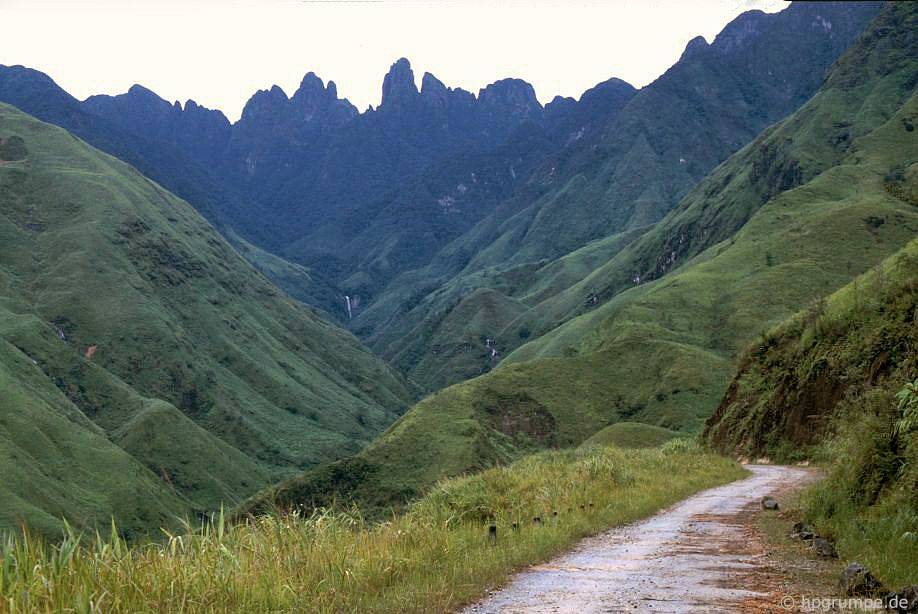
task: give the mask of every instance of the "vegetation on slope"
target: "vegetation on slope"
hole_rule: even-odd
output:
[[[80,526],[104,525],[113,515],[122,521],[121,529],[126,536],[133,536],[153,526],[172,526],[175,515],[188,512],[188,504],[180,499],[149,469],[127,452],[107,439],[105,433],[84,416],[23,352],[10,342],[1,340],[0,347],[0,462],[3,478],[0,482],[0,527],[11,528],[26,520],[32,531],[43,534],[59,534],[63,527],[62,518]],[[13,323],[10,313],[0,308],[0,326],[5,330]]]
[[[412,397],[400,378],[352,337],[280,292],[249,266],[193,209],[123,163],[98,152],[61,129],[40,122],[7,105],[0,105],[0,334],[2,370],[18,385],[0,387],[5,455],[0,472],[23,477],[4,483],[12,502],[1,525],[13,526],[18,518],[48,529],[59,515],[80,526],[115,515],[126,525],[162,525],[164,508],[178,513],[238,501],[276,478],[356,451],[393,420]],[[112,485],[123,471],[126,490],[148,489],[148,514],[112,497],[125,493]],[[141,462],[146,469],[134,479],[138,466],[116,452],[120,449]],[[75,489],[59,501],[52,495],[70,482]],[[51,469],[66,448],[73,462]]]
[[[681,202],[691,187],[768,126],[798,109],[819,87],[828,69],[880,9],[877,3],[795,3],[780,13],[746,12],[725,28],[710,45],[700,38],[691,42],[682,57],[660,78],[637,93],[622,110],[597,129],[576,138],[538,165],[524,186],[499,203],[487,217],[438,252],[430,265],[396,278],[356,319],[353,328],[373,349],[430,391],[475,376],[491,367],[489,359],[469,360],[464,348],[468,342],[482,355],[486,338],[495,339],[503,355],[629,287],[636,272],[646,279],[644,262],[622,262],[613,279],[624,283],[610,289],[603,273],[591,275],[636,240]],[[748,188],[744,193],[728,190],[748,208],[795,184],[782,182],[783,170],[765,156],[755,166],[763,175],[756,185],[734,164],[734,176]],[[710,238],[713,229],[701,225],[685,236],[669,227],[643,246],[642,259],[668,259],[672,253]],[[481,299],[478,288],[493,290],[510,309],[494,320],[456,327],[451,317],[455,310],[474,311]],[[706,247],[733,234],[742,223],[719,223],[721,236]],[[551,296],[568,289],[558,304]],[[702,197],[708,201],[722,186]]]
[[[0,101],[15,106],[26,113],[43,121],[62,127],[91,145],[126,162],[173,193],[193,204],[197,211],[217,226],[240,208],[242,200],[228,190],[226,183],[216,178],[207,170],[210,165],[196,160],[191,151],[155,139],[143,137],[89,111],[86,106],[61,88],[47,75],[26,67],[0,65]],[[205,111],[204,115],[220,112]]]
[[[826,299],[817,299],[806,309],[760,336],[742,357],[739,370],[717,411],[707,421],[704,436],[727,453],[749,455],[771,455],[791,461],[796,453],[804,458],[811,447],[823,438],[839,403],[863,396],[869,388],[887,388],[890,395],[895,394],[911,377],[918,364],[916,309],[918,302],[918,239]]]
[[[915,178],[902,170],[911,166],[916,137],[909,127],[918,107],[913,91],[918,68],[912,32],[916,16],[912,6],[889,7],[836,66],[822,90],[797,113],[767,132],[708,176],[664,222],[591,276],[578,294],[613,295],[609,301],[520,348],[507,359],[514,363],[571,355],[586,359],[592,353],[622,348],[613,354],[659,374],[683,361],[687,352],[703,360],[695,368],[722,375],[711,379],[719,389],[712,392],[718,400],[736,356],[757,333],[791,315],[810,300],[830,292],[905,244],[915,233],[917,209],[906,199],[900,198],[892,185],[911,185]],[[653,388],[641,396],[647,407],[641,412],[655,421],[697,419],[710,411],[704,384],[685,403],[683,413]],[[638,255],[645,251],[665,256],[661,262]],[[800,168],[799,177],[788,182],[788,168]],[[672,382],[682,390],[693,386],[688,380]],[[580,306],[570,297],[564,297],[569,310]],[[670,347],[666,352],[654,353],[653,345]],[[692,248],[675,249],[696,241]],[[667,260],[670,266],[656,271]]]
[[[628,281],[627,290],[521,347],[487,375],[444,389],[424,399],[353,460],[362,467],[351,479],[356,499],[389,503],[424,491],[441,477],[505,462],[539,447],[576,446],[612,422],[639,421],[681,431],[697,431],[722,398],[742,349],[758,335],[818,298],[837,289],[905,245],[918,231],[918,208],[907,198],[914,188],[915,132],[910,128],[918,115],[918,97],[913,93],[918,71],[914,22],[918,11],[913,4],[888,5],[854,48],[839,61],[822,89],[809,103],[724,163],[661,225],[669,227],[684,216],[704,210],[707,229],[741,227],[649,282]],[[783,170],[796,159],[807,170],[799,181],[783,182]],[[295,487],[311,493],[318,487],[308,474]],[[790,147],[791,155],[768,155],[774,146]],[[609,264],[622,268],[633,260],[627,257]],[[601,266],[596,283],[613,273]],[[656,244],[679,243],[678,233]],[[845,139],[839,140],[838,125],[844,125]],[[765,203],[759,189],[770,186]]]
[[[612,445],[622,448],[641,448],[658,447],[673,439],[686,436],[685,434],[660,427],[642,423],[632,422],[619,422],[604,428],[583,442],[580,447],[584,448],[599,445]]]
[[[153,611],[419,612],[449,611],[481,595],[489,587],[504,581],[514,569],[549,558],[586,535],[642,518],[699,490],[740,478],[745,472],[729,460],[683,445],[661,450],[622,451],[612,448],[592,448],[586,451],[545,452],[473,476],[446,480],[392,521],[368,526],[356,511],[341,513],[318,511],[310,515],[263,516],[229,527],[221,518],[196,534],[170,536],[165,543],[130,547],[117,538],[82,539],[73,535],[54,547],[28,535],[0,542],[0,612],[130,612]],[[489,540],[489,525],[496,526],[496,543]]]
[[[823,531],[837,540],[841,554],[865,562],[883,581],[890,584],[913,583],[918,576],[918,545],[912,537],[918,528],[918,433],[915,427],[916,396],[915,389],[918,372],[918,242],[913,242],[906,250],[863,278],[774,332],[773,347],[759,349],[769,360],[754,358],[736,379],[735,398],[711,421],[710,438],[717,443],[725,443],[717,434],[750,432],[749,442],[757,442],[768,452],[813,456],[830,466],[830,477],[810,494],[808,515]],[[766,395],[747,385],[758,378],[781,384]],[[755,424],[766,411],[775,422],[751,428],[740,423]],[[789,360],[797,360],[796,381],[788,378]],[[800,442],[804,446],[791,448],[790,442]],[[781,401],[780,411],[773,407]]]
[[[862,562],[891,587],[914,582],[918,575],[918,540],[907,538],[918,531],[918,391],[915,387],[918,376],[918,240],[849,285],[764,334],[744,355],[741,368],[718,409],[706,425],[704,437],[720,450],[733,454],[766,455],[781,461],[812,457],[829,465],[829,477],[808,494],[808,515],[823,533],[835,539],[841,556]]]

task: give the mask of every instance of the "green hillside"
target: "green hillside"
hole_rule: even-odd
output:
[[[824,300],[819,301],[759,337],[744,354],[739,371],[714,415],[708,420],[703,437],[723,453],[767,455],[779,460],[814,458],[828,466],[828,478],[813,489],[806,500],[808,517],[822,532],[835,540],[843,559],[863,561],[886,585],[897,586],[914,581],[918,570],[918,542],[905,538],[918,527],[918,319],[918,240],[914,240],[901,251]]]
[[[784,319],[811,300],[829,293],[913,238],[918,211],[904,194],[915,177],[905,171],[914,164],[917,139],[910,127],[918,110],[914,89],[918,66],[918,48],[910,33],[917,21],[915,9],[907,6],[886,9],[835,67],[821,90],[795,114],[768,130],[698,184],[665,220],[569,291],[544,302],[530,328],[586,310],[577,298],[586,294],[612,298],[510,354],[509,363],[573,354],[579,357],[634,342],[636,349],[629,358],[660,373],[682,362],[701,372],[720,372],[715,389],[706,394],[703,386],[689,393],[705,395],[697,401],[675,398],[655,388],[642,394],[647,407],[641,412],[652,420],[674,426],[686,424],[688,410],[699,420],[711,411],[733,369],[735,358],[756,333]],[[693,380],[671,372],[666,379],[683,391]]]
[[[283,475],[357,451],[395,418],[411,400],[411,393],[399,377],[348,334],[280,292],[244,261],[192,208],[118,160],[94,150],[65,131],[34,119],[9,106],[0,105],[0,375],[10,384],[0,387],[2,465],[4,495],[18,504],[5,507],[0,527],[12,527],[19,516],[40,529],[52,529],[61,515],[82,526],[116,516],[122,525],[155,526],[165,523],[165,514],[232,503]]]
[[[504,355],[613,295],[592,273],[615,258],[676,208],[695,184],[771,124],[797,110],[818,90],[830,66],[851,44],[880,9],[877,3],[793,3],[785,10],[771,15],[752,10],[737,17],[709,44],[699,37],[690,43],[680,59],[664,75],[638,92],[603,128],[570,143],[537,167],[525,185],[459,238],[444,246],[429,265],[396,278],[356,319],[352,329],[376,351],[429,391],[472,377],[494,366],[485,358],[484,338],[496,339],[498,349]],[[483,287],[500,294],[511,308],[485,323],[473,319],[458,328],[452,320],[453,311],[479,311]],[[663,231],[676,244],[654,246],[653,257],[661,260],[709,238],[703,225],[683,238]],[[789,184],[782,183],[786,169],[775,167],[761,179],[768,186],[750,185],[758,204]],[[644,267],[621,270],[626,285]],[[471,342],[480,360],[470,362],[463,347]],[[735,232],[741,223],[725,227],[721,239]],[[744,208],[752,205],[749,192],[743,194]]]
[[[157,526],[172,526],[176,516],[188,512],[190,507],[150,470],[109,440],[103,431],[84,416],[27,355],[5,339],[0,344],[0,460],[3,471],[0,494],[3,504],[0,514],[0,527],[11,528],[26,520],[32,532],[55,533],[61,530],[63,517],[78,526],[104,525],[113,515],[124,521],[120,528],[128,535]],[[12,325],[40,326],[37,322],[15,316],[0,308],[0,321],[5,331]]]
[[[759,334],[815,300],[840,287],[905,245],[918,231],[918,208],[909,198],[913,191],[918,103],[914,91],[918,73],[918,41],[912,36],[918,17],[914,4],[887,5],[851,50],[838,61],[819,93],[796,113],[767,131],[707,176],[658,227],[592,273],[578,290],[578,300],[540,314],[547,321],[557,313],[591,309],[519,348],[490,373],[436,393],[423,400],[352,461],[337,468],[349,478],[349,490],[357,499],[393,501],[424,489],[440,477],[503,462],[539,447],[577,445],[613,422],[638,421],[680,431],[697,431],[720,401],[743,348]],[[698,219],[698,240],[679,253],[669,246],[685,244],[684,223]],[[600,297],[597,306],[583,304],[589,295]],[[309,477],[292,487],[312,489]],[[628,283],[615,285],[624,272]]]
[[[816,447],[837,425],[832,424],[837,418],[848,419],[853,416],[840,414],[842,409],[866,403],[872,395],[884,395],[887,400],[918,375],[918,311],[918,242],[917,238],[900,251],[825,299],[820,300],[764,333],[752,343],[742,357],[739,369],[716,412],[705,423],[704,438],[728,454],[808,457]]]
[[[674,431],[648,424],[633,422],[620,422],[607,426],[582,443],[580,447],[601,446],[611,445],[621,448],[644,448],[657,447],[670,440],[684,435]]]

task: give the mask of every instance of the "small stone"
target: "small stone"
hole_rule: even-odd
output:
[[[815,536],[815,531],[811,525],[801,522],[797,522],[793,526],[790,536],[793,539],[799,539],[805,541],[812,540]]]
[[[837,552],[833,544],[826,539],[821,537],[816,537],[813,540],[813,547],[817,554],[826,558],[838,558]]]
[[[905,614],[918,612],[918,584],[904,587],[898,591],[887,595],[885,599],[889,610]]]
[[[777,511],[779,507],[777,500],[770,496],[764,496],[761,501],[762,508],[766,510]]]
[[[841,575],[839,585],[842,592],[847,596],[866,596],[875,595],[882,592],[883,588],[881,584],[864,566],[857,562],[853,562],[847,566]]]

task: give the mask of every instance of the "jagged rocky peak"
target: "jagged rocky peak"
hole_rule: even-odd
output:
[[[621,79],[613,77],[594,86],[583,93],[578,101],[582,103],[590,104],[595,101],[601,101],[616,97],[630,97],[637,91],[631,84]]]
[[[339,99],[336,84],[330,80],[327,85],[314,72],[310,71],[304,76],[299,87],[290,100],[292,104],[297,110],[298,118],[308,121],[332,108],[342,111],[344,115],[349,116],[356,115],[357,111],[350,102],[345,99]]]
[[[478,98],[484,107],[493,110],[501,110],[506,111],[515,116],[525,117],[540,112],[541,108],[532,85],[520,79],[508,78],[497,81],[480,90]]]
[[[431,73],[425,72],[422,78],[422,84],[420,92],[420,97],[425,103],[443,107],[449,104],[461,104],[469,106],[474,105],[475,101],[475,96],[469,92],[461,88],[449,88],[444,83]]]
[[[257,120],[261,118],[269,119],[272,114],[287,105],[288,99],[286,94],[280,86],[274,85],[268,90],[259,90],[250,98],[243,109],[241,119],[245,121]]]
[[[425,72],[422,78],[421,95],[426,99],[437,101],[445,101],[449,93],[449,90],[442,81],[429,72]]]
[[[217,109],[211,109],[201,105],[192,99],[188,99],[184,105],[184,115],[192,121],[201,122],[206,122],[214,126],[222,128],[229,128],[230,122],[221,110]]]
[[[414,75],[409,62],[406,58],[400,58],[390,68],[384,79],[380,108],[397,108],[416,99],[419,93],[414,80]]]
[[[690,40],[686,46],[680,58],[680,61],[693,57],[710,46],[704,36],[699,35]]]
[[[545,105],[544,109],[546,113],[551,114],[565,113],[577,106],[577,101],[573,97],[557,95],[549,102]]]
[[[303,78],[298,89],[293,95],[292,100],[325,97],[337,97],[337,92],[333,82],[329,82],[329,88],[326,87],[322,79],[313,72],[309,71]]]
[[[162,102],[167,102],[151,90],[139,84],[134,84],[128,90],[127,95],[135,99],[141,99],[149,101]]]
[[[135,131],[139,124],[147,124],[150,130],[161,131],[173,130],[175,122],[181,121],[184,116],[181,104],[177,102],[170,103],[151,90],[139,84],[134,84],[124,93],[112,96],[103,94],[89,97],[83,103],[83,107],[91,113],[104,117],[124,128]]]
[[[103,106],[129,104],[134,112],[139,110],[165,112],[172,111],[174,106],[149,89],[139,84],[133,84],[126,93],[113,96],[104,94],[95,95],[86,99],[85,104],[91,108],[96,109]]]

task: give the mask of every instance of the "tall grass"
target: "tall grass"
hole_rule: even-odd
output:
[[[579,538],[612,526],[634,521],[699,490],[735,479],[745,472],[735,463],[682,444],[661,449],[624,451],[613,448],[545,452],[471,476],[443,481],[403,514],[381,524],[366,524],[357,509],[253,518],[231,526],[220,515],[201,530],[182,535],[167,535],[163,543],[128,546],[112,527],[111,535],[89,538],[70,531],[55,545],[26,533],[4,540],[0,568],[0,612],[171,612],[230,611],[365,612],[426,612],[451,610],[481,594],[489,586],[503,582],[513,570],[555,554]],[[489,537],[490,525],[497,527],[496,544]]]
[[[810,489],[806,503],[808,516],[822,532],[836,540],[839,552],[843,557],[856,560],[868,566],[876,577],[893,588],[918,582],[918,424],[912,421],[918,406],[918,380],[906,383],[898,390],[889,382],[842,402],[838,411],[837,435],[824,444],[819,453],[829,462],[829,474],[825,480]]]

